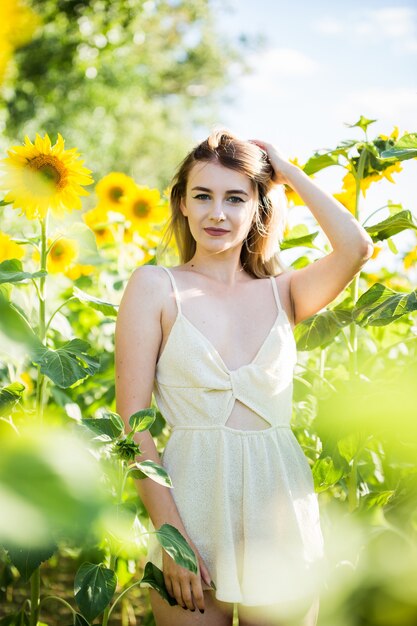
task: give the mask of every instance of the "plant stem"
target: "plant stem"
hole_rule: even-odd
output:
[[[355,323],[350,324],[350,339],[351,349],[349,353],[349,372],[351,379],[357,375],[357,351],[358,347],[357,334],[357,327]],[[364,169],[367,156],[367,152],[365,148],[363,148],[359,158],[358,169],[356,173],[354,173],[356,184],[356,190],[354,216],[358,221],[359,215],[360,183],[363,177]],[[350,294],[354,303],[357,302],[359,290],[359,275],[356,275],[350,286]]]
[[[42,343],[45,341],[46,334],[45,299],[45,282],[46,276],[42,276],[39,281],[39,288],[37,291],[39,302],[39,327],[38,334],[39,338]],[[40,269],[46,272],[47,248],[47,214],[44,218],[40,219],[41,228],[40,257]],[[43,418],[43,408],[44,402],[43,398],[45,385],[45,377],[40,370],[40,366],[38,366],[38,373],[36,393],[36,406],[38,415],[41,422]]]
[[[110,603],[105,609],[103,613],[103,617],[102,626],[107,626],[111,610]],[[112,554],[110,556],[110,561],[109,568],[113,571],[114,571],[116,563],[116,555]]]
[[[62,598],[58,596],[52,595],[48,596],[46,596],[40,601],[40,605],[46,601],[49,600],[55,600],[62,603],[63,604],[68,608],[71,610],[72,614],[75,614],[76,612],[73,608],[67,601]]]
[[[39,616],[40,602],[40,571],[39,566],[33,573],[30,578],[31,593],[30,610],[29,626],[37,626]]]

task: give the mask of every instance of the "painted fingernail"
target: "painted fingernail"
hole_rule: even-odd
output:
[[[205,609],[199,609],[200,613],[204,613],[205,611]]]

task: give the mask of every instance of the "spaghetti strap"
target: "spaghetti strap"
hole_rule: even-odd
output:
[[[284,309],[283,308],[281,304],[280,298],[279,296],[275,278],[274,276],[270,276],[270,280],[271,280],[276,303],[277,304],[278,312],[279,312]]]
[[[179,294],[174,277],[172,273],[167,267],[163,266],[158,266],[163,268],[168,274],[170,278],[173,289],[176,302],[179,315],[181,312],[181,305],[180,301]]]

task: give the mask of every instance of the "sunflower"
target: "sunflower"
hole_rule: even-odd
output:
[[[36,28],[40,25],[41,21],[40,17],[29,7],[19,0],[3,0],[0,4],[0,84],[3,82],[8,66],[13,54],[14,49],[26,44],[31,40]]]
[[[403,259],[403,264],[405,269],[409,269],[414,265],[417,263],[417,246],[415,246],[412,250],[405,255]]]
[[[81,276],[89,276],[95,271],[95,266],[91,265],[73,264],[64,272],[67,277],[74,281],[78,279]]]
[[[24,251],[23,247],[14,242],[8,234],[0,232],[0,262],[10,259],[21,259],[24,255]]]
[[[87,226],[93,231],[98,245],[103,245],[115,242],[115,234],[113,229],[109,224],[109,218],[107,210],[101,205],[100,205],[82,214],[82,217]]]
[[[96,185],[95,190],[99,198],[99,204],[104,206],[106,210],[120,211],[124,199],[135,190],[136,186],[135,182],[132,178],[121,172],[111,172],[100,180]]]
[[[51,273],[55,273],[66,272],[78,257],[79,251],[78,245],[76,241],[65,237],[61,237],[51,244],[49,241],[50,248],[47,259],[47,270]]]
[[[137,230],[144,235],[150,228],[152,224],[157,224],[167,219],[168,215],[167,202],[161,202],[161,197],[158,189],[151,189],[146,186],[139,186],[138,184],[131,194],[127,197],[123,203],[123,213],[130,222],[132,229]]]
[[[4,200],[13,204],[14,208],[20,208],[28,219],[44,218],[49,208],[57,215],[62,215],[65,210],[80,209],[81,205],[80,195],[89,195],[88,191],[84,190],[81,185],[89,185],[94,181],[89,175],[90,171],[81,164],[85,162],[78,160],[79,155],[76,149],[64,150],[64,138],[58,133],[58,140],[52,147],[48,133],[42,139],[37,132],[34,145],[25,135],[25,146],[13,146],[8,152],[9,158],[3,159],[3,177],[0,185],[0,189],[8,190]]]
[[[383,249],[383,246],[379,245],[374,245],[374,250],[372,256],[369,258],[373,259],[377,258],[377,257]]]
[[[34,391],[35,390],[35,386],[32,378],[28,372],[26,371],[25,371],[21,373],[20,377],[19,377],[21,381],[25,386],[26,393],[27,395],[31,395]]]
[[[47,260],[47,268],[48,272],[52,273],[65,272],[71,266],[78,256],[78,252],[79,252],[77,243],[69,238],[61,237],[53,243],[50,247]]]

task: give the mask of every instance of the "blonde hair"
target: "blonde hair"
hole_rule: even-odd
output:
[[[187,181],[192,167],[198,162],[215,162],[246,175],[250,180],[253,189],[257,194],[258,200],[253,222],[246,238],[243,243],[240,256],[241,263],[246,272],[256,278],[278,275],[288,269],[280,258],[279,243],[283,239],[287,210],[287,202],[283,187],[273,182],[272,177],[274,172],[266,152],[253,143],[239,139],[226,129],[221,128],[212,131],[208,138],[193,148],[180,164],[172,180],[170,194],[170,202],[171,214],[161,243],[162,249],[157,251],[157,259],[163,254],[174,236],[182,264],[187,262],[195,255],[196,243],[189,228],[188,221],[180,209],[181,200],[185,200]]]

